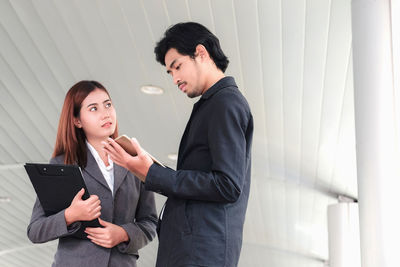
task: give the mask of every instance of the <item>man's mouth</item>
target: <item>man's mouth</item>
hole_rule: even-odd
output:
[[[181,82],[183,83],[179,83],[178,86],[179,89],[184,92],[185,91],[186,83],[187,82]]]

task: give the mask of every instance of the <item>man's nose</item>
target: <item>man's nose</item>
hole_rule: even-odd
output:
[[[177,75],[173,76],[173,78],[174,84],[178,84],[181,80],[180,77],[179,79]]]

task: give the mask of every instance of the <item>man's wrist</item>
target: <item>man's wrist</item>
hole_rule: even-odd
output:
[[[144,168],[143,169],[143,173],[142,171],[143,180],[141,181],[145,182],[146,179],[149,171],[152,165],[155,164],[152,160],[151,162],[145,164]]]

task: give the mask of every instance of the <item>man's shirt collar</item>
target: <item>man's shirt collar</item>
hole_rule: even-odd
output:
[[[233,77],[229,76],[225,76],[227,77],[224,77],[218,81],[212,86],[201,96],[200,100],[206,100],[220,90],[226,87],[230,87],[232,86],[237,87],[237,86]]]

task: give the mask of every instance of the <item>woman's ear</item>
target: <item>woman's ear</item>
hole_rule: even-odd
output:
[[[74,117],[74,125],[78,128],[82,128],[82,125],[79,119],[79,118]]]

